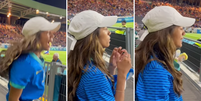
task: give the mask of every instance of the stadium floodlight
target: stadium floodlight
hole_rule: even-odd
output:
[[[36,10],[36,14],[40,13],[39,12],[39,10]]]
[[[60,17],[59,18],[61,19],[66,17],[60,15],[52,14],[48,12],[45,12],[39,11],[39,14],[44,14],[44,15],[48,14],[48,16]]]

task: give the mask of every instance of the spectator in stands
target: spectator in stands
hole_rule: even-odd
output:
[[[93,101],[95,99],[99,101],[124,101],[124,90],[125,86],[126,76],[129,71],[131,67],[131,61],[130,56],[126,50],[121,50],[121,48],[114,48],[110,61],[109,72],[106,68],[105,62],[103,58],[104,48],[109,47],[110,43],[110,38],[111,32],[106,28],[115,24],[117,20],[117,16],[112,16],[106,17],[94,11],[88,10],[80,13],[75,16],[72,20],[69,27],[69,32],[74,36],[77,41],[74,48],[68,55],[68,101],[84,101],[82,100]],[[114,72],[117,68],[118,70],[117,87],[113,86],[113,79]],[[78,26],[84,26],[82,27],[76,27]],[[120,53],[124,52],[124,54]]]
[[[16,41],[20,41],[23,37],[23,35],[21,33],[22,27],[18,25],[14,26],[9,25],[5,24],[0,24],[0,42],[5,43],[11,43]],[[53,33],[55,34],[54,41],[52,44],[54,45],[52,46],[57,46],[61,45],[62,47],[66,47],[66,32],[58,31],[57,33]]]
[[[200,19],[201,17],[201,13],[200,15],[201,9],[200,11],[199,6],[196,7],[195,5],[191,5],[183,3],[180,0],[172,2],[168,2],[163,0],[156,0],[158,1],[152,0],[152,2],[151,2],[135,1],[135,13],[137,16],[141,16],[143,17],[148,11],[156,6],[170,6],[175,8],[176,9],[184,16],[195,18],[196,18],[196,21],[194,25],[192,26],[196,27],[200,27],[201,23]]]
[[[108,16],[116,15],[121,16],[131,16],[133,13],[133,1],[123,0],[79,0],[73,1],[75,0],[69,0],[68,3],[68,15],[73,16],[77,15],[75,14],[84,10],[86,10],[91,9],[95,11],[99,12],[103,15]]]
[[[176,49],[181,48],[182,44],[182,40],[185,33],[182,27],[187,27],[192,25],[195,23],[195,19],[182,16],[177,10],[172,7],[166,6],[159,6],[149,11],[142,20],[142,21],[148,29],[148,33],[144,33],[144,37],[139,38],[143,40],[140,44],[136,49],[135,62],[136,63],[135,68],[135,84],[136,88],[135,95],[136,101],[153,101],[157,100],[166,101],[183,101],[181,94],[183,90],[182,77],[181,79],[182,73],[176,70],[173,63]]]
[[[57,53],[56,52],[53,56],[53,58],[52,62],[58,62],[62,64],[62,63],[59,58],[59,54]]]
[[[27,21],[24,26],[22,30],[22,34],[25,36],[22,41],[18,41],[11,46],[5,51],[1,52],[0,54],[5,54],[5,56],[1,57],[0,66],[0,74],[4,76],[5,75],[9,74],[8,93],[6,97],[8,101],[31,101],[37,99],[43,95],[44,89],[44,72],[43,68],[44,64],[44,60],[41,56],[41,52],[44,50],[49,50],[50,47],[49,42],[53,42],[53,35],[52,31],[54,32],[59,30],[61,25],[61,23],[52,23],[42,17],[34,17]]]

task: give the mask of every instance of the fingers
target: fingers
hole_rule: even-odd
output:
[[[121,54],[128,53],[126,49],[122,49],[121,52]]]
[[[116,53],[114,52],[118,52],[119,48],[115,47],[112,52],[112,55]]]
[[[112,52],[113,55],[118,49],[119,48],[115,47]]]
[[[116,54],[119,53],[121,55],[125,54],[123,53],[128,53],[126,49],[122,49],[122,47],[117,47],[119,48],[115,47],[113,50],[112,55]],[[118,53],[116,53],[116,52],[117,52]]]
[[[122,47],[120,47],[117,49],[121,51],[122,49]]]
[[[128,52],[125,50],[121,55],[122,58],[126,57],[129,58],[128,56],[129,56]]]
[[[118,52],[114,55],[116,55],[117,61],[118,62],[122,61],[120,59],[121,56]]]
[[[119,47],[117,51],[121,54],[122,47]]]

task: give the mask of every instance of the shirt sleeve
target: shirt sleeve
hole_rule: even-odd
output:
[[[26,87],[27,83],[31,81],[31,79],[34,75],[34,70],[35,69],[31,68],[29,64],[23,61],[14,61],[11,67],[10,71],[10,75],[9,82],[10,86],[11,86],[18,89],[24,89]]]
[[[90,77],[92,78],[87,79],[87,83],[86,81],[85,84],[84,88],[86,92],[86,95],[88,99],[88,101],[95,101],[93,100],[100,101],[115,101],[115,98],[112,90],[112,86],[107,78],[107,77],[102,74],[96,74],[94,75]]]
[[[153,101],[165,101],[169,99],[170,87],[171,89],[170,75],[168,75],[169,72],[162,67],[163,66],[158,65],[159,67],[160,68],[156,67],[155,67],[149,70],[144,70],[146,71],[142,74],[143,76],[142,78],[138,79],[137,89],[138,91],[138,98],[140,98],[140,100]]]

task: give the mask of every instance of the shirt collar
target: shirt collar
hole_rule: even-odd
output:
[[[31,56],[32,57],[39,63],[40,63],[41,66],[44,66],[44,60],[40,55],[40,59],[35,53],[31,52],[29,53]]]

